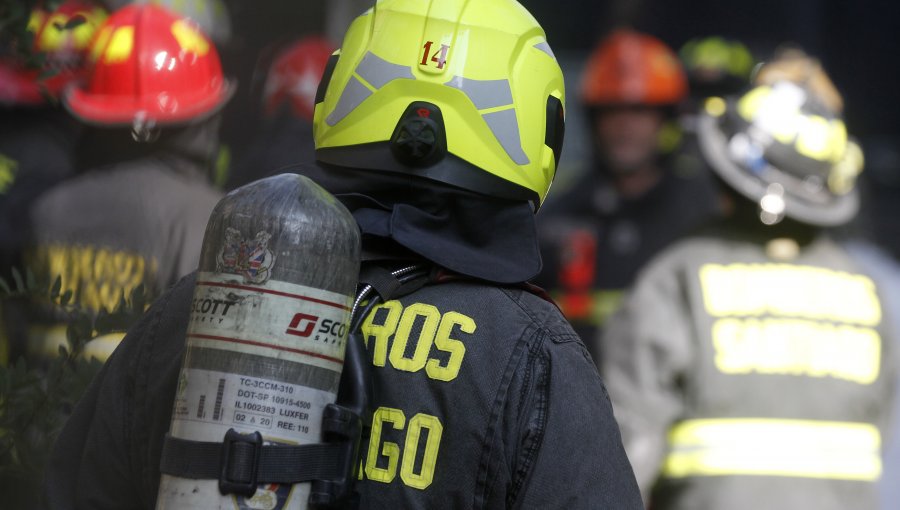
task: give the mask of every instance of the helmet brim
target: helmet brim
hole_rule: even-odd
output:
[[[150,101],[136,102],[132,98],[118,99],[113,97],[90,94],[80,87],[69,87],[63,95],[63,105],[72,115],[85,124],[103,126],[131,126],[136,120],[153,121],[156,126],[177,125],[203,121],[217,113],[228,103],[235,93],[238,84],[233,80],[222,80],[221,86],[213,91],[200,94],[195,97],[164,108],[159,101]]]
[[[698,140],[701,151],[707,161],[720,178],[738,193],[755,202],[759,202],[767,193],[769,186],[775,181],[768,181],[743,168],[730,158],[728,146],[729,140],[720,127],[719,119],[703,111],[698,119]],[[832,194],[823,186],[819,191],[815,192],[816,202],[812,202],[789,192],[785,196],[785,215],[794,220],[811,225],[823,227],[830,227],[842,225],[853,219],[859,209],[859,192],[854,189],[843,195]]]

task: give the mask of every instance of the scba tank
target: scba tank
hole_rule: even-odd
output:
[[[350,311],[359,273],[360,234],[352,215],[332,196],[306,177],[286,173],[251,183],[226,195],[214,209],[205,233],[186,340],[186,349],[174,404],[170,436],[197,441],[222,442],[230,428],[242,433],[260,432],[265,444],[306,444],[323,442],[321,427],[323,408],[336,400],[348,334]],[[179,478],[163,474],[156,509],[306,509],[311,484],[259,484],[252,496],[221,494],[217,480]]]

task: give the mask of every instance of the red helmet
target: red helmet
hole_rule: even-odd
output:
[[[269,71],[263,92],[264,109],[266,114],[271,116],[285,103],[289,104],[294,115],[312,122],[314,114],[316,92],[328,61],[335,48],[321,36],[309,36],[291,45],[279,53]]]
[[[45,58],[43,68],[29,67],[19,59],[7,57],[0,60],[0,102],[16,104],[36,105],[44,102],[46,97],[57,97],[68,84],[83,77],[83,62],[89,42],[96,29],[106,20],[107,13],[103,8],[87,0],[66,0],[53,11],[48,11],[41,6],[32,9],[27,28],[34,36],[33,51]]]
[[[588,62],[583,75],[581,91],[583,103],[593,106],[624,104],[633,104],[667,106],[676,104],[685,98],[688,89],[685,74],[678,58],[673,51],[661,41],[651,36],[631,30],[622,29],[614,32],[595,49]]]
[[[231,15],[227,6],[228,0],[104,0],[105,4],[112,10],[117,10],[129,4],[136,3],[152,3],[161,6],[182,17],[190,18],[200,26],[204,33],[208,35],[220,49],[226,44],[230,42],[232,31]]]
[[[116,11],[98,31],[91,43],[89,57],[91,64],[87,86],[69,89],[64,98],[64,104],[72,114],[84,122],[103,125],[159,125],[184,123],[205,118],[219,110],[234,93],[234,85],[224,78],[216,48],[207,36],[190,20],[178,17],[161,7],[151,4],[133,4]]]

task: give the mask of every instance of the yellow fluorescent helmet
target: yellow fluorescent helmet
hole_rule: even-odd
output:
[[[341,46],[327,66],[316,100],[314,126],[317,160],[344,167],[402,173],[429,179],[498,198],[530,201],[536,210],[544,200],[554,176],[560,155],[564,130],[564,86],[562,73],[542,28],[523,6],[512,0],[382,0],[352,23]]]

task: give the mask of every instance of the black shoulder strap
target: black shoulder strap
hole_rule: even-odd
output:
[[[412,265],[393,270],[383,266],[374,264],[369,264],[362,267],[359,280],[362,287],[361,294],[365,291],[366,286],[370,287],[380,297],[381,301],[386,301],[407,295],[430,283],[438,283],[438,270],[430,266],[424,265]]]

